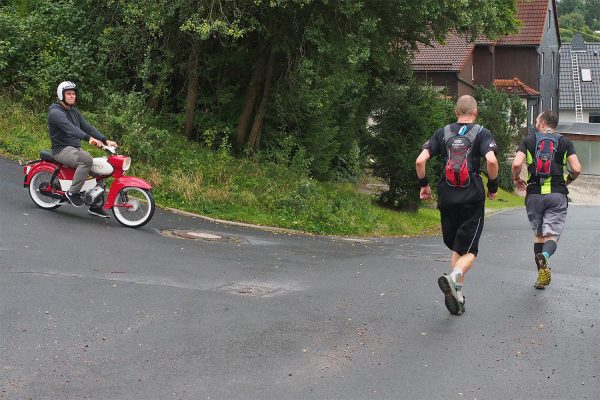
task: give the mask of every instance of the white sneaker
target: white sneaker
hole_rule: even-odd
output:
[[[465,310],[464,304],[465,302],[463,294],[462,296],[462,291],[457,291],[457,285],[452,278],[448,275],[445,274],[438,278],[438,284],[440,288],[444,294],[445,298],[445,305],[449,312],[454,315],[461,315]]]

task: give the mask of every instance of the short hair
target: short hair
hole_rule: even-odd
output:
[[[457,101],[455,111],[460,115],[471,115],[475,113],[477,109],[477,102],[472,96],[468,95],[462,95]]]
[[[556,129],[559,120],[558,115],[555,111],[547,110],[546,110],[539,115],[540,120],[543,120],[545,124],[546,125],[553,129]]]

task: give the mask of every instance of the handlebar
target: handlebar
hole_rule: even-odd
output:
[[[102,149],[112,154],[116,154],[116,147],[112,146],[104,145],[103,144]]]

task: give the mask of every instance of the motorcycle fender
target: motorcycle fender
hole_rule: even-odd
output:
[[[32,165],[28,165],[24,166],[24,171],[25,175],[24,182],[24,187],[28,188],[32,176],[41,171],[45,171],[53,174],[58,166],[53,163],[45,161],[40,161],[39,163]]]
[[[143,189],[150,190],[151,186],[145,179],[129,176],[122,176],[115,179],[111,185],[106,203],[105,202],[104,208],[112,208],[114,204],[117,195],[122,188],[127,187],[135,187]]]

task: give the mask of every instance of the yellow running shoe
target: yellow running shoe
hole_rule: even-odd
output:
[[[538,275],[537,280],[533,286],[538,289],[543,289],[550,284],[551,280],[551,271],[548,265],[548,260],[544,254],[540,253],[535,256],[535,261],[537,265],[538,269]]]

